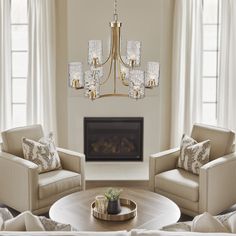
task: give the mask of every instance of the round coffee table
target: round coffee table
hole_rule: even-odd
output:
[[[96,188],[88,190],[74,193],[62,198],[55,202],[50,209],[49,214],[51,219],[61,223],[70,224],[77,229],[81,231],[105,231],[126,230],[130,230],[134,228],[153,229],[158,229],[169,224],[176,223],[180,217],[180,211],[178,207],[174,202],[167,198],[158,194],[148,191],[129,188],[122,188],[123,190],[121,197],[131,199],[137,203],[137,214],[135,218],[122,222],[113,222],[96,219],[91,212],[91,204],[94,200],[96,195],[103,194],[107,188]]]

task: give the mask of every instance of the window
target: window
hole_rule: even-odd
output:
[[[28,29],[27,4],[27,0],[11,0],[11,63],[12,61],[11,68],[11,110],[12,118],[11,123],[12,127],[21,126],[26,124],[26,102],[27,84],[28,62]]]
[[[202,122],[207,124],[211,124],[215,125],[217,122],[217,95],[219,75],[219,55],[220,33],[220,0],[203,0],[203,60],[202,89],[203,93],[202,100]]]

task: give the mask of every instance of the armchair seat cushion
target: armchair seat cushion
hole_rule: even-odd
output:
[[[155,188],[156,188],[163,191],[168,192],[191,201],[196,202],[199,200],[199,178],[198,176],[186,171],[182,169],[172,169],[174,170],[167,171],[159,174],[155,176]]]
[[[63,192],[67,190],[72,189],[81,185],[81,175],[77,173],[71,171],[65,170],[56,170],[54,171],[47,172],[45,173],[39,174],[39,199],[44,199],[49,197]]]

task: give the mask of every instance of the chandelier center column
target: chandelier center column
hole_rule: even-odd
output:
[[[112,50],[112,54],[111,52],[113,63],[114,61],[114,93],[116,93],[116,88],[117,74],[117,64],[120,53],[120,34],[121,22],[115,21],[110,23],[112,35],[112,46],[111,44]]]
[[[110,24],[112,33],[111,38],[112,36],[112,55],[113,59],[118,59],[118,55],[120,54],[120,29],[122,24],[120,23],[122,22],[111,22]]]

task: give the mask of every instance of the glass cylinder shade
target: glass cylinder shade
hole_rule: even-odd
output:
[[[89,97],[92,101],[100,96],[100,82],[99,77],[96,71],[86,71],[85,74],[85,96]]]
[[[97,64],[101,64],[102,62],[102,41],[100,40],[91,40],[89,41],[88,56],[88,64],[91,65],[96,63]]]
[[[127,59],[131,65],[133,61],[135,66],[139,66],[140,65],[141,49],[141,42],[139,41],[128,41],[127,44]]]
[[[145,87],[151,88],[155,87],[159,85],[159,69],[160,67],[158,62],[148,62],[147,64],[147,68],[145,82]]]
[[[144,97],[145,95],[144,75],[144,71],[138,70],[132,70],[130,71],[129,84],[129,96],[130,98],[139,99]]]
[[[129,68],[128,68],[125,66],[120,62],[120,70],[121,78],[124,80],[128,80],[129,78]],[[127,60],[126,57],[122,56],[122,58],[123,62],[127,64]]]
[[[70,87],[77,89],[85,87],[84,86],[83,72],[82,63],[80,62],[72,62],[68,64],[69,79],[69,83]]]
[[[103,78],[104,72],[103,67],[97,67],[91,66],[90,69],[92,71],[97,74],[95,75],[99,77],[99,80],[102,76]]]

